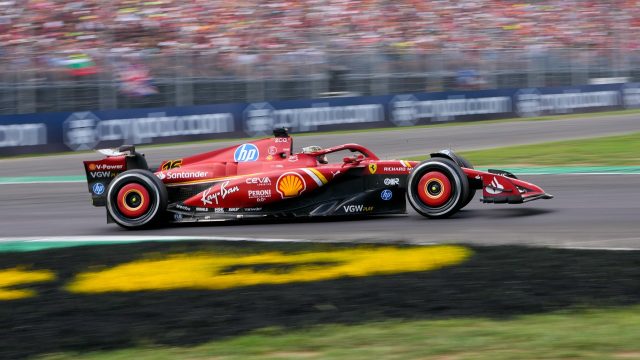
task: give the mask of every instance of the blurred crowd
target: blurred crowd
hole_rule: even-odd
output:
[[[459,87],[467,88],[485,87],[485,82],[477,71],[484,68],[506,69],[522,67],[522,63],[539,68],[557,67],[564,63],[602,61],[605,68],[620,58],[637,60],[640,50],[640,0],[533,0],[529,2],[504,0],[242,0],[0,0],[0,83],[47,81],[101,77],[106,80],[115,79],[122,83],[120,92],[133,96],[157,94],[152,79],[179,77],[220,77],[227,78],[308,76],[346,69],[352,74],[365,74],[406,72],[457,71]],[[589,49],[573,53],[555,49]]]
[[[108,51],[114,53],[133,53],[137,52],[170,53],[187,50],[248,53],[243,61],[252,61],[250,52],[267,50],[288,51],[367,50],[371,49],[435,51],[445,49],[491,49],[576,47],[587,48],[625,48],[636,49],[640,47],[640,0],[534,0],[524,1],[490,0],[241,0],[233,1],[215,0],[0,0],[0,54],[11,54],[26,51],[32,53]]]

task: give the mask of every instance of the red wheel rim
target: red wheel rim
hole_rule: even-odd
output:
[[[134,183],[130,183],[120,189],[117,195],[117,199],[118,209],[122,215],[131,218],[138,218],[146,213],[150,206],[150,197],[146,188],[140,184]]]
[[[423,203],[431,207],[438,207],[443,205],[450,199],[452,186],[450,180],[442,173],[437,171],[433,171],[423,175],[418,184],[417,192]]]

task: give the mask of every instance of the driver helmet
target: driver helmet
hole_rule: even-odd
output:
[[[313,153],[318,151],[323,150],[323,148],[319,146],[308,146],[302,148],[302,153],[305,154]],[[328,160],[326,154],[322,154],[324,155],[317,156],[317,161],[321,164],[327,164]]]

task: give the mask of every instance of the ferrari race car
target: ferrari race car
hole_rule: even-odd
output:
[[[432,153],[430,159],[421,162],[398,160],[381,160],[369,149],[357,144],[346,144],[329,148],[308,147],[297,153],[293,153],[293,140],[285,129],[275,129],[274,136],[183,158],[163,161],[158,167],[149,168],[144,155],[136,152],[134,146],[125,145],[116,150],[110,149],[97,150],[106,158],[96,161],[83,161],[93,205],[106,207],[108,221],[126,228],[148,227],[171,223],[214,221],[262,217],[306,217],[399,214],[405,214],[407,201],[420,214],[429,218],[442,218],[452,215],[467,205],[473,198],[477,190],[482,190],[481,202],[515,204],[540,199],[552,199],[540,187],[518,179],[512,174],[501,170],[477,171],[463,158],[448,150]]]

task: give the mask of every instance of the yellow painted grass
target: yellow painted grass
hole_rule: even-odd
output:
[[[28,289],[11,289],[12,287],[34,283],[54,280],[56,277],[51,271],[45,270],[28,270],[21,268],[8,269],[0,270],[0,300],[13,300],[31,297],[36,295],[35,291]]]
[[[391,247],[365,247],[322,252],[292,253],[271,252],[241,256],[213,252],[170,255],[159,259],[142,259],[102,270],[80,273],[65,288],[74,293],[130,292],[137,291],[161,291],[181,289],[198,289],[217,290],[266,284],[280,284],[319,281],[348,277],[359,277],[433,270],[462,263],[473,254],[470,249],[460,246],[443,245],[405,248]]]

